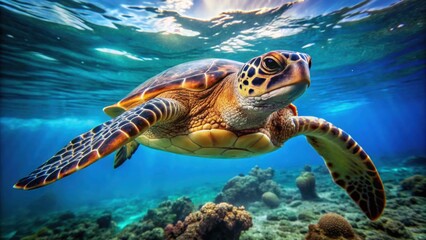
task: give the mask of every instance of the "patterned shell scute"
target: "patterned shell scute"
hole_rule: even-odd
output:
[[[206,59],[185,63],[171,68],[153,77],[139,86],[117,104],[118,106],[127,110],[133,107],[143,103],[153,98],[159,94],[170,90],[183,89],[194,91],[201,91],[210,88],[230,74],[238,72],[243,64],[235,61],[219,59]]]

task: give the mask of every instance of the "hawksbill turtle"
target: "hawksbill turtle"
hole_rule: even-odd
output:
[[[207,59],[184,63],[166,70],[143,83],[116,104],[104,108],[104,112],[114,118],[73,139],[51,158],[24,178],[17,182],[13,187],[26,190],[44,186],[84,168],[117,150],[113,166],[118,167],[134,153],[140,144],[149,147],[170,152],[195,156],[221,158],[235,158],[248,157],[268,153],[281,147],[286,140],[299,135],[305,135],[308,141],[324,160],[335,183],[344,189],[370,220],[377,219],[383,212],[385,205],[385,196],[383,184],[371,159],[355,140],[341,129],[323,119],[298,115],[297,109],[291,102],[304,93],[310,84],[311,57],[307,54],[290,51],[277,50],[255,57],[246,63],[242,63],[224,59]]]

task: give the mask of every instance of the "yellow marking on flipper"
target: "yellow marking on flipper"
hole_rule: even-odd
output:
[[[162,119],[163,117],[163,115],[161,109],[158,108],[157,105],[153,105],[155,109],[156,108],[157,109],[160,115],[159,119]],[[156,113],[155,114],[156,116]]]
[[[130,138],[129,134],[127,134],[127,133],[120,129],[119,131],[124,134],[127,138]]]

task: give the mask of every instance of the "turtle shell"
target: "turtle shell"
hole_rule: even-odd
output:
[[[126,111],[147,101],[166,91],[180,89],[184,89],[192,91],[200,91],[211,88],[223,79],[230,74],[238,72],[243,65],[243,63],[222,59],[205,59],[184,63],[168,69],[144,82],[132,91],[124,98],[115,104],[104,108],[104,112],[111,117],[115,117]]]

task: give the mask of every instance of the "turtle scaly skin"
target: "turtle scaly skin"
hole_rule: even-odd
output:
[[[311,58],[307,54],[288,51],[272,51],[252,59],[245,64],[229,60],[219,59],[210,59],[191,62],[179,65],[165,71],[143,83],[119,102],[103,109],[112,119],[75,138],[50,159],[13,186],[22,189],[32,189],[44,186],[85,167],[117,150],[113,167],[118,167],[131,157],[140,144],[149,147],[174,153],[204,157],[225,158],[248,157],[267,153],[278,149],[289,139],[298,135],[305,135],[309,143],[323,158],[336,184],[342,187],[367,216],[373,220],[381,216],[385,206],[385,196],[382,181],[372,161],[365,151],[343,130],[322,119],[299,116],[296,108],[291,102],[304,93],[310,84],[310,74]]]

